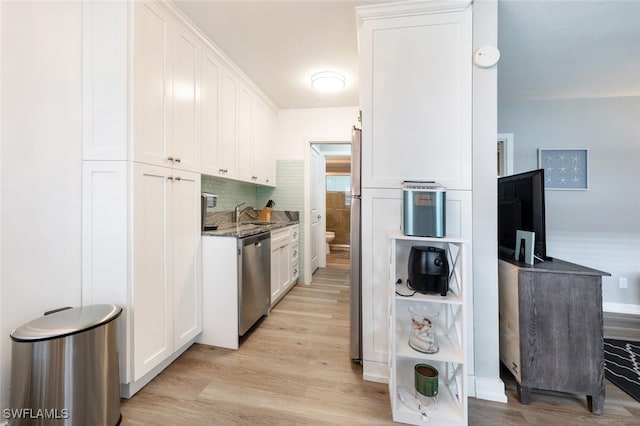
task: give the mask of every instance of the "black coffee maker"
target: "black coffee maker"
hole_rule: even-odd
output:
[[[412,246],[410,252],[408,264],[408,287],[413,290],[423,293],[438,293],[442,296],[446,296],[448,289],[449,267],[445,250],[437,247],[427,246]]]

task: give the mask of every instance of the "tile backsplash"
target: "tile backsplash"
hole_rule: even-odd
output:
[[[256,185],[206,175],[202,175],[201,186],[202,191],[212,193],[217,195],[217,206],[210,211],[233,211],[236,205],[244,202],[246,204],[243,207],[253,206],[259,209],[261,207],[257,205],[257,192]]]
[[[304,217],[302,213],[304,209],[304,160],[277,160],[276,165],[276,176],[277,188],[272,188],[205,175],[202,175],[201,187],[202,191],[218,195],[216,207],[209,211],[214,212],[233,211],[236,205],[245,202],[243,208],[251,206],[258,210],[262,209],[270,198],[276,202],[274,210],[296,211],[300,213],[299,217],[300,223],[300,277],[304,276],[304,266],[302,261],[304,254]]]

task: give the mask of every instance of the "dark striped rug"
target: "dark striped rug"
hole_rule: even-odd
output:
[[[611,339],[604,339],[605,359],[605,377],[636,400],[640,401],[640,342],[636,342]]]

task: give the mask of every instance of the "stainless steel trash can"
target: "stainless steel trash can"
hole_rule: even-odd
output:
[[[123,309],[114,305],[91,305],[56,312],[42,317],[23,325],[12,332],[12,354],[9,425],[53,425],[76,426],[97,425],[114,426],[121,422],[116,321]]]

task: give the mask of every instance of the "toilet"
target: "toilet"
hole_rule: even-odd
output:
[[[329,243],[334,240],[335,236],[335,232],[330,231],[326,231],[325,233],[326,241],[326,252],[327,254],[330,253],[330,247]]]

